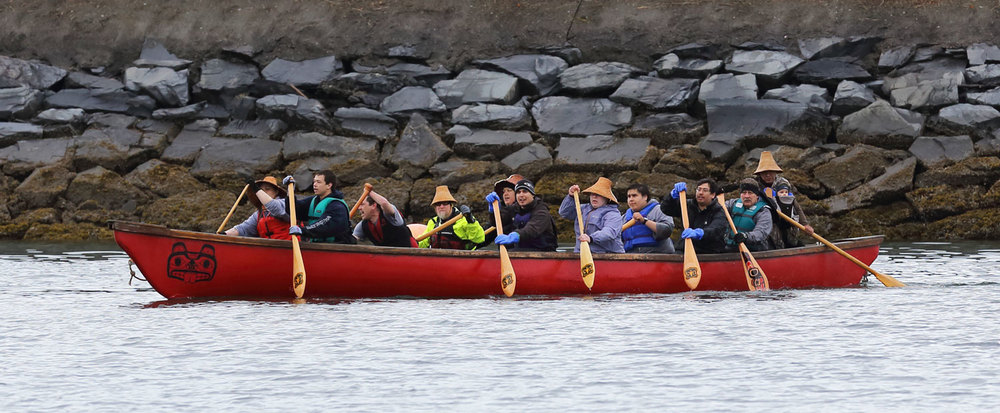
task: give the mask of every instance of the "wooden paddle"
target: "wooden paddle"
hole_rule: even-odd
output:
[[[580,246],[581,275],[584,283],[588,289],[591,289],[594,283],[595,273],[594,263],[589,246],[589,242],[581,241]],[[576,209],[578,225],[579,225],[580,235],[585,234],[583,219],[580,206],[579,195],[578,197],[579,191],[573,193],[574,201]]]
[[[429,232],[426,232],[415,238],[417,242],[419,242],[435,234],[440,231],[449,227],[459,220],[465,216],[460,212],[458,215],[452,218],[440,225],[436,227]]]
[[[632,218],[624,224],[623,223],[622,229],[623,231],[629,228],[634,225],[635,225],[636,222],[634,218]]]
[[[697,287],[700,281],[701,273],[700,265],[698,261],[694,247],[693,242],[689,237],[684,240],[684,261],[683,272],[684,280],[690,289],[693,290]],[[689,220],[687,210],[687,202],[686,191],[680,191],[680,205],[683,225],[685,229],[689,228]]]
[[[361,196],[354,206],[353,206],[349,212],[349,219],[351,219],[361,204],[368,196],[372,189],[372,185],[369,183],[365,183],[363,192]]]
[[[881,282],[887,287],[904,287],[905,284],[888,275],[882,274],[876,271],[870,267],[833,244],[814,232],[811,235],[811,236],[833,250],[871,273]],[[776,211],[778,215],[796,227],[803,231],[806,231],[805,227],[790,217],[780,211]]]
[[[490,227],[484,231],[484,235],[487,235],[495,231],[496,229],[496,227]]]
[[[758,290],[765,291],[769,291],[769,283],[765,274],[743,242],[738,244],[741,260],[750,292]],[[738,231],[725,204],[725,199],[723,194],[719,194],[716,198],[722,207],[731,229],[735,235]]]
[[[304,264],[300,248],[298,235],[292,235],[293,263],[293,289],[297,298],[302,298],[305,289],[306,275],[304,268]],[[288,184],[289,208],[290,222],[294,225],[298,225],[296,218],[296,208],[294,190],[294,181]]]
[[[514,293],[516,284],[516,277],[505,245],[498,245],[500,253],[501,267],[501,284],[503,291],[507,297],[511,297]],[[502,225],[498,201],[492,201],[494,215],[496,223],[496,228],[498,236],[503,234]]]
[[[248,183],[243,189],[236,201],[221,224],[216,233],[222,232],[228,221],[231,217],[238,205],[242,198],[248,190],[250,186]]]

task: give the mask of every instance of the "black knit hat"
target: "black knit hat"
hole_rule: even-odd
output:
[[[534,186],[532,182],[525,179],[520,181],[516,184],[514,188],[515,192],[522,189],[526,190],[535,196]]]

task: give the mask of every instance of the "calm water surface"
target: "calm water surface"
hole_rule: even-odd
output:
[[[887,243],[873,267],[908,284],[906,288],[886,289],[873,276],[862,288],[776,291],[764,293],[700,293],[595,297],[437,300],[409,299],[330,300],[294,304],[288,301],[165,301],[145,282],[129,280],[127,257],[113,244],[49,244],[0,242],[0,411],[185,411],[230,410],[473,411],[511,409],[539,411],[574,409],[589,411],[641,410],[916,411],[994,411],[1000,403],[1000,243]]]

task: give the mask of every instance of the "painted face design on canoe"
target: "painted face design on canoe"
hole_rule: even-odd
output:
[[[197,253],[188,251],[186,245],[182,242],[177,242],[172,247],[171,253],[168,257],[167,270],[168,277],[183,281],[187,283],[193,283],[205,281],[211,281],[214,277],[217,266],[214,247],[205,243]]]

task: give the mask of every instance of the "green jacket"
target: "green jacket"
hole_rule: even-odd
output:
[[[485,232],[480,223],[474,219],[471,223],[464,217],[448,228],[444,229],[433,236],[428,237],[420,241],[418,245],[422,248],[428,248],[432,247],[431,242],[437,238],[443,238],[452,240],[454,244],[461,242],[463,248],[469,250],[475,249],[477,245],[485,241]],[[436,216],[428,220],[425,233],[430,232],[443,222]],[[446,241],[440,241],[433,247],[438,248],[445,248]],[[452,214],[449,219],[455,217],[459,212],[455,207]]]

